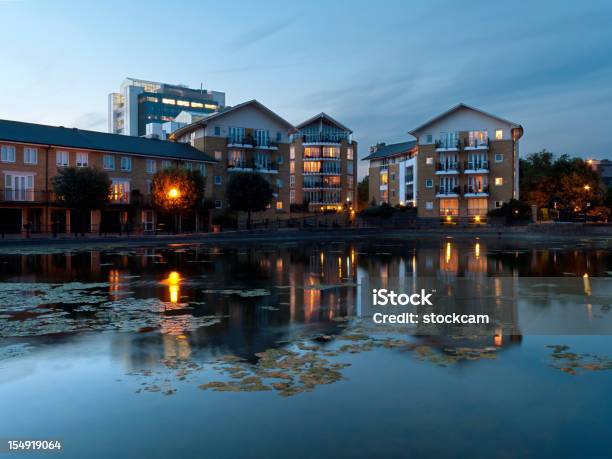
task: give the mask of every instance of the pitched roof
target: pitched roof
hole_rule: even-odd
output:
[[[294,126],[283,118],[256,100],[253,99],[231,107],[229,107],[211,114],[202,119],[176,130],[172,135],[174,137],[180,136],[189,132],[199,126],[205,126],[210,121],[217,118],[222,117],[229,113],[240,109],[247,106],[252,105],[256,107],[275,119],[286,127],[288,131],[294,129]]]
[[[415,132],[419,131],[433,123],[445,117],[458,110],[463,108],[471,110],[509,124],[514,127],[520,127],[520,125],[484,111],[468,105],[463,103],[456,104],[457,105],[429,120],[423,124],[407,132],[413,136]]]
[[[341,129],[347,131],[352,134],[353,131],[330,116],[323,112],[318,114],[297,125],[295,129],[300,129],[303,127],[308,125],[321,118],[322,118]]]
[[[377,159],[394,156],[400,154],[405,153],[413,149],[416,145],[416,141],[410,141],[393,144],[389,144],[381,147],[376,151],[372,153],[361,160],[370,160]]]
[[[72,148],[124,153],[146,156],[161,157],[206,162],[215,162],[210,156],[186,143],[180,143],[161,140],[84,130],[73,128],[60,127],[7,120],[0,120],[0,140],[25,143],[48,145],[59,147]]]

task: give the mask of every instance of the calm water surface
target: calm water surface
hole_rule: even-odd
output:
[[[612,245],[603,240],[528,242],[506,242],[475,239],[416,241],[383,239],[376,241],[286,243],[239,247],[184,245],[77,250],[56,249],[0,250],[0,437],[61,438],[65,443],[64,457],[204,457],[208,458],[267,457],[612,457],[609,429],[612,424],[612,338],[606,334],[560,335],[524,334],[525,320],[571,320],[604,333],[612,315],[607,299],[592,294],[590,282],[612,275]],[[556,277],[578,286],[573,292],[549,287],[546,305],[538,297],[519,299],[514,306],[514,330],[481,339],[430,338],[393,331],[381,336],[356,319],[359,307],[359,286],[367,278],[408,277],[416,275],[446,278],[478,276],[527,277]]]

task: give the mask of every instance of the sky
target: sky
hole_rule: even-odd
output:
[[[125,76],[224,91],[228,106],[255,98],[295,125],[323,110],[352,129],[362,158],[370,145],[380,141],[391,143],[411,140],[408,131],[462,101],[518,123],[526,130],[520,145],[521,156],[542,149],[579,156],[612,159],[612,1],[526,1],[502,2],[480,1],[345,1],[335,0],[299,2],[271,1],[61,1],[0,0],[0,118],[107,131],[107,94],[117,90]],[[367,172],[367,163],[360,163],[360,176]]]

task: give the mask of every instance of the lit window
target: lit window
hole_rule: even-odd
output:
[[[500,163],[503,162],[504,155],[500,153],[496,153],[495,156],[495,161],[496,163]]]
[[[106,170],[114,170],[115,168],[115,159],[113,155],[104,155],[103,158],[103,168]]]
[[[295,147],[291,146],[290,149],[290,159],[295,159]]]
[[[118,203],[129,203],[130,191],[130,184],[129,180],[113,180],[111,187],[111,201]]]
[[[3,145],[0,147],[1,153],[1,161],[4,162],[14,162],[16,161],[15,156],[15,147],[11,145]]]
[[[178,100],[176,101],[176,105],[180,106],[189,107],[190,105],[190,103],[188,101]]]
[[[124,171],[131,171],[132,169],[132,161],[131,157],[127,157],[123,156],[125,157],[121,157],[121,170]]]
[[[217,209],[221,209],[222,207],[222,201],[220,200],[215,200],[215,208]]]
[[[495,207],[497,208],[501,208],[503,205],[503,201],[496,201],[495,203]]]
[[[214,155],[215,159],[215,160],[220,161],[222,160],[222,151],[215,151]]]
[[[295,172],[295,161],[291,160],[293,161],[290,161],[290,174],[294,174]],[[305,172],[306,170],[306,163],[305,166]]]
[[[214,177],[214,181],[215,185],[221,185],[222,183],[222,177],[218,175],[215,175]]]
[[[24,164],[37,164],[37,148],[25,147],[24,150]]]
[[[496,177],[495,180],[495,184],[496,186],[500,186],[503,185],[503,178],[501,177]]]
[[[433,202],[428,201],[430,202],[426,202],[426,206],[425,206],[427,210],[432,210],[433,208]]]
[[[283,209],[283,205],[282,201],[277,201],[276,204],[276,208],[277,210],[281,210]]]
[[[380,176],[380,181],[381,185],[387,185],[388,183],[388,175],[386,172],[382,172]]]
[[[191,107],[194,108],[203,108],[204,104],[203,103],[195,102],[191,102]]]
[[[427,157],[426,160],[426,165],[433,165],[433,157]]]
[[[290,188],[294,188],[295,186],[295,175],[290,175]]]
[[[425,187],[428,188],[432,188],[433,186],[433,180],[431,179],[426,179],[425,182]]]
[[[172,161],[170,160],[163,160],[162,163],[162,169],[167,169],[172,167],[173,165]]]
[[[156,166],[157,164],[155,160],[151,159],[147,159],[146,166],[146,172],[150,174],[155,174],[156,172]]]
[[[217,109],[217,105],[210,104],[206,104],[204,105],[206,109],[215,110]]]
[[[162,98],[162,103],[165,104],[172,105],[176,105],[176,103],[175,99],[166,98]]]
[[[353,148],[351,147],[350,146],[347,150],[347,159],[349,160],[353,160]]]
[[[69,164],[69,153],[66,151],[57,151],[56,154],[56,165],[59,167],[67,167]]]
[[[496,140],[502,140],[503,138],[503,130],[501,129],[497,129],[495,132],[495,136]]]
[[[145,96],[145,101],[154,103],[158,103],[159,102],[158,98],[149,96],[147,96],[146,98]]]
[[[78,152],[76,154],[76,167],[87,167],[88,165],[88,153]]]

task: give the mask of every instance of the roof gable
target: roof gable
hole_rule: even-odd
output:
[[[381,147],[376,151],[362,159],[365,160],[369,160],[380,159],[394,156],[402,154],[407,153],[412,150],[416,147],[416,141],[410,141],[393,144],[389,144]]]
[[[354,132],[344,125],[325,113],[322,112],[318,114],[297,125],[295,129],[300,129],[313,123],[319,120],[319,119],[323,119],[334,125],[340,129],[348,132],[352,134]]]

